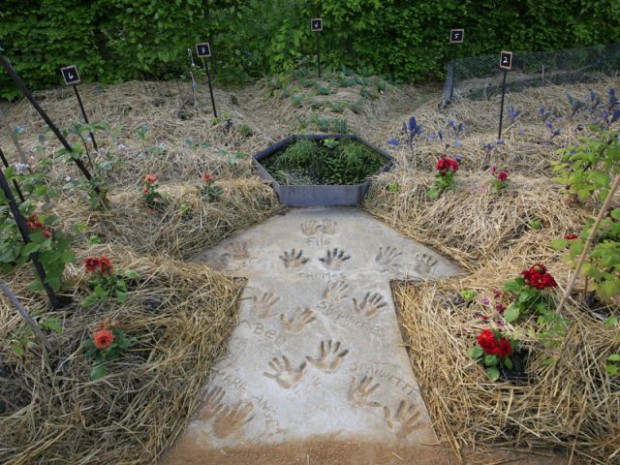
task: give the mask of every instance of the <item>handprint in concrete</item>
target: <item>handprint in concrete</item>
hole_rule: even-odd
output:
[[[300,226],[303,234],[310,237],[318,235],[321,231],[322,227],[321,221],[316,219],[313,219],[302,222]]]
[[[383,407],[385,419],[388,427],[400,439],[404,439],[418,428],[418,426],[424,423],[423,412],[419,405],[413,405],[404,400],[399,403],[398,407],[394,413],[386,406]]]
[[[251,402],[247,403],[239,402],[233,406],[227,406],[222,408],[221,411],[217,414],[213,423],[213,430],[214,434],[217,438],[222,439],[241,433],[244,426],[254,418],[251,414],[254,408],[253,404]]]
[[[327,251],[326,256],[318,259],[320,260],[326,268],[333,270],[339,270],[343,268],[345,262],[351,258],[344,250],[336,248]]]
[[[293,334],[298,334],[302,332],[308,324],[316,319],[316,313],[311,309],[306,306],[304,310],[292,316],[288,317],[284,314],[280,314],[280,318],[282,325],[283,330],[288,333]]]
[[[320,346],[320,354],[316,359],[307,355],[306,360],[314,366],[324,372],[335,372],[340,368],[343,358],[350,352],[346,349],[341,349],[341,342],[329,340],[327,341],[321,341]]]
[[[275,380],[282,388],[287,389],[293,388],[300,383],[307,365],[305,361],[296,369],[292,366],[290,360],[284,354],[280,359],[276,358],[273,358],[269,365],[273,373],[264,372],[263,375],[268,378]]]
[[[337,230],[337,225],[338,225],[337,221],[329,219],[324,219],[321,223],[321,227],[320,225],[321,230],[324,234],[331,235],[336,234]]]
[[[225,391],[221,388],[217,386],[213,386],[210,390],[207,391],[202,404],[196,415],[196,419],[199,421],[208,421],[221,411],[223,407],[222,401],[225,394]]]
[[[378,253],[375,258],[376,263],[379,265],[380,271],[385,272],[400,267],[400,260],[403,254],[404,253],[393,247],[387,246],[385,247],[380,247]]]
[[[357,407],[364,408],[372,408],[381,406],[378,402],[369,400],[369,396],[380,387],[380,383],[373,384],[373,377],[363,376],[359,383],[355,377],[353,377],[347,398],[348,402]]]
[[[366,318],[371,318],[375,316],[380,310],[387,306],[387,303],[382,295],[378,293],[367,292],[361,302],[358,302],[357,299],[353,298],[354,309],[355,309],[357,313]]]
[[[418,273],[422,275],[426,275],[431,274],[434,268],[437,264],[438,260],[434,257],[425,253],[419,253],[415,255],[416,263],[413,269]]]
[[[296,249],[292,249],[290,252],[286,251],[279,257],[283,262],[286,268],[296,268],[306,264],[310,259],[303,257],[303,250],[296,251]]]
[[[338,303],[343,299],[347,297],[347,293],[349,289],[349,285],[343,278],[338,280],[329,282],[322,296],[327,300],[333,303]]]
[[[260,298],[257,296],[253,296],[251,299],[253,303],[252,305],[254,314],[257,318],[262,319],[268,318],[273,315],[273,307],[282,299],[278,296],[275,296],[274,292],[263,293],[263,294]]]

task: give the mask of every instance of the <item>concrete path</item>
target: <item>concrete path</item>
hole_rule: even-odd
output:
[[[341,208],[294,209],[225,241],[196,259],[228,275],[249,278],[243,294],[238,324],[231,337],[227,356],[217,364],[205,389],[203,402],[184,434],[163,460],[162,464],[185,463],[202,463],[200,451],[315,441],[354,441],[403,445],[433,445],[437,440],[404,347],[389,284],[392,279],[426,280],[449,276],[459,271],[454,265],[431,250],[406,238],[359,209]]]

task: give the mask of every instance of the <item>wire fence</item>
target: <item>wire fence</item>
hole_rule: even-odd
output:
[[[620,43],[568,50],[544,52],[514,52],[512,68],[508,73],[506,87],[508,92],[518,92],[532,87],[596,81],[605,76],[617,76],[620,70]],[[444,106],[448,104],[455,98],[486,99],[501,93],[502,83],[502,71],[499,67],[499,54],[451,60],[449,64],[446,80],[444,86],[442,102]]]

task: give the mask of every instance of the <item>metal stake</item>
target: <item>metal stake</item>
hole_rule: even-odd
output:
[[[505,68],[503,72],[502,95],[501,102],[499,125],[498,140],[501,140],[502,132],[503,117],[504,105],[506,88],[507,72],[508,72]]]
[[[28,228],[24,219],[14,198],[3,171],[0,166],[0,187],[3,191],[8,201],[14,219],[22,237],[24,243],[27,244],[31,242],[29,235]],[[34,252],[30,256],[36,272],[38,275],[40,280],[53,308],[57,309],[63,307],[62,303],[58,298],[52,288],[46,282],[46,273],[40,261],[38,252]]]
[[[316,33],[317,43],[317,61],[318,77],[320,80],[321,76],[321,71],[320,52],[320,33],[318,32]]]
[[[26,200],[25,199],[21,190],[16,180],[14,179],[12,180],[13,184],[15,188],[19,198],[22,203]],[[1,148],[0,149],[0,157],[4,166],[8,169],[9,165],[8,162]]]
[[[209,90],[211,99],[214,116],[216,118],[218,117],[216,109],[213,91],[212,86],[211,77],[208,63],[207,62],[204,58],[202,58],[203,64],[207,75],[208,83]]]
[[[79,104],[80,109],[85,122],[88,126],[90,123],[86,112],[80,95],[76,84],[72,85],[72,86]],[[89,129],[89,134],[94,147],[96,151],[98,151],[98,147],[93,133],[91,129]]]
[[[49,127],[56,136],[63,146],[70,154],[74,151],[71,146],[54,123],[45,112],[35,99],[21,78],[13,68],[7,58],[0,54],[0,64],[7,72],[23,94],[27,98],[31,104],[44,120]],[[84,164],[80,159],[73,159],[76,164],[87,180],[91,181],[94,179]],[[100,190],[98,186],[93,186],[94,190],[99,194]]]

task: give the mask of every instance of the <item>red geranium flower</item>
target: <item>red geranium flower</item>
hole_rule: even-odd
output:
[[[508,179],[508,175],[507,172],[503,171],[497,175],[497,179],[502,182],[504,182]]]
[[[26,222],[27,226],[30,231],[35,231],[44,227],[44,225],[39,221],[38,216],[33,214],[29,216],[26,220]]]
[[[113,270],[113,266],[109,258],[102,256],[103,257],[99,257],[99,266],[101,274],[112,274]]]
[[[157,182],[158,178],[155,174],[147,174],[144,179],[144,183],[145,182],[149,184],[152,184],[156,182]]]
[[[526,283],[527,284],[537,289],[543,289],[551,287],[557,287],[557,284],[555,280],[552,275],[548,274],[545,266],[541,264],[536,264],[529,269],[522,272],[522,276],[523,276]]]
[[[89,257],[84,260],[85,269],[89,272],[93,272],[98,270],[100,262],[99,258],[95,257]]]
[[[564,239],[569,240],[573,240],[578,238],[580,236],[576,234],[568,234],[564,236]]]
[[[487,354],[496,355],[498,350],[498,341],[496,340],[495,335],[492,331],[486,329],[481,332],[477,339],[478,343]]]
[[[144,187],[142,191],[144,195],[145,194],[148,194],[149,190],[147,187]]]
[[[497,351],[497,355],[500,357],[506,357],[510,355],[512,351],[512,347],[509,340],[505,338],[501,338],[499,342],[498,350]]]
[[[205,172],[204,174],[203,172],[202,178],[205,183],[208,183],[212,181],[213,180],[213,176],[209,172]]]
[[[436,165],[436,170],[444,177],[449,171],[456,172],[458,169],[459,165],[458,161],[448,157],[444,157],[439,159]]]
[[[114,340],[114,335],[112,331],[107,329],[105,329],[96,332],[93,337],[93,342],[96,347],[101,350],[105,349],[111,346]]]
[[[50,238],[52,237],[52,233],[51,231],[46,229],[42,233],[46,238]]]

